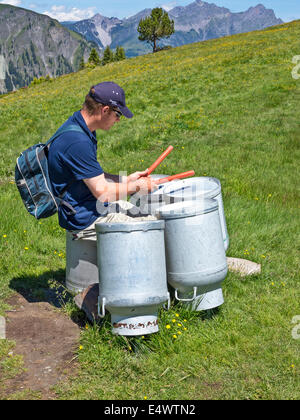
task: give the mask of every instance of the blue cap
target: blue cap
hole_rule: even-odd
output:
[[[92,87],[95,91],[93,94],[90,90],[90,95],[96,102],[113,107],[117,107],[126,118],[132,118],[133,116],[132,112],[126,107],[125,98],[125,92],[120,86],[113,82],[102,82]]]

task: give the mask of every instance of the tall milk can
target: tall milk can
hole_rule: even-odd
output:
[[[81,292],[89,286],[99,281],[98,277],[97,254],[97,244],[96,240],[89,239],[85,238],[74,240],[73,233],[66,231],[66,287],[69,291],[77,293]]]
[[[184,201],[164,206],[157,210],[157,215],[166,222],[165,233],[166,257],[168,282],[175,290],[175,298],[179,301],[186,302],[195,310],[205,310],[214,308],[224,303],[221,285],[227,274],[227,264],[218,209],[218,202],[213,199],[204,199],[200,201]]]
[[[158,331],[158,310],[163,303],[170,300],[167,286],[165,252],[164,233],[165,222],[161,220],[123,223],[104,223],[96,224],[97,240],[97,249],[99,272],[99,315],[103,317],[106,309],[111,313],[112,331],[116,334],[130,336],[150,334]]]
[[[212,198],[218,200],[220,220],[222,229],[222,231],[225,251],[227,251],[229,244],[229,238],[227,228],[222,196],[221,185],[220,181],[216,178],[210,177],[193,177],[176,182],[176,188],[173,188],[173,184],[168,185],[164,188],[163,193],[165,197],[165,200],[181,201],[185,201],[196,200],[204,198]]]

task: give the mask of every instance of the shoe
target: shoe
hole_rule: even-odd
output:
[[[94,322],[99,320],[100,318],[98,314],[98,305],[99,287],[99,283],[91,285],[86,289],[82,291],[82,292],[75,296],[74,301],[76,305],[80,310],[84,311],[89,321]]]

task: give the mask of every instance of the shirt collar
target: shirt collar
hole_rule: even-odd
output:
[[[88,127],[80,111],[76,111],[73,115],[73,117],[74,121],[80,125],[80,126],[93,141],[97,142],[96,134],[96,130],[92,132]]]

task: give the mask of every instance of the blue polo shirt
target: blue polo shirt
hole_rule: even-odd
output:
[[[83,133],[72,131],[64,133],[57,137],[51,144],[48,156],[49,174],[55,196],[59,196],[65,187],[73,181],[63,198],[67,202],[72,205],[76,211],[76,215],[69,215],[69,209],[63,206],[59,206],[58,214],[60,227],[69,230],[81,230],[91,225],[100,215],[97,211],[96,205],[97,201],[83,181],[83,179],[92,178],[103,174],[104,172],[97,160],[97,145],[96,132],[91,132],[87,126],[79,110],[63,124],[63,128],[71,124],[77,124],[83,129]]]

